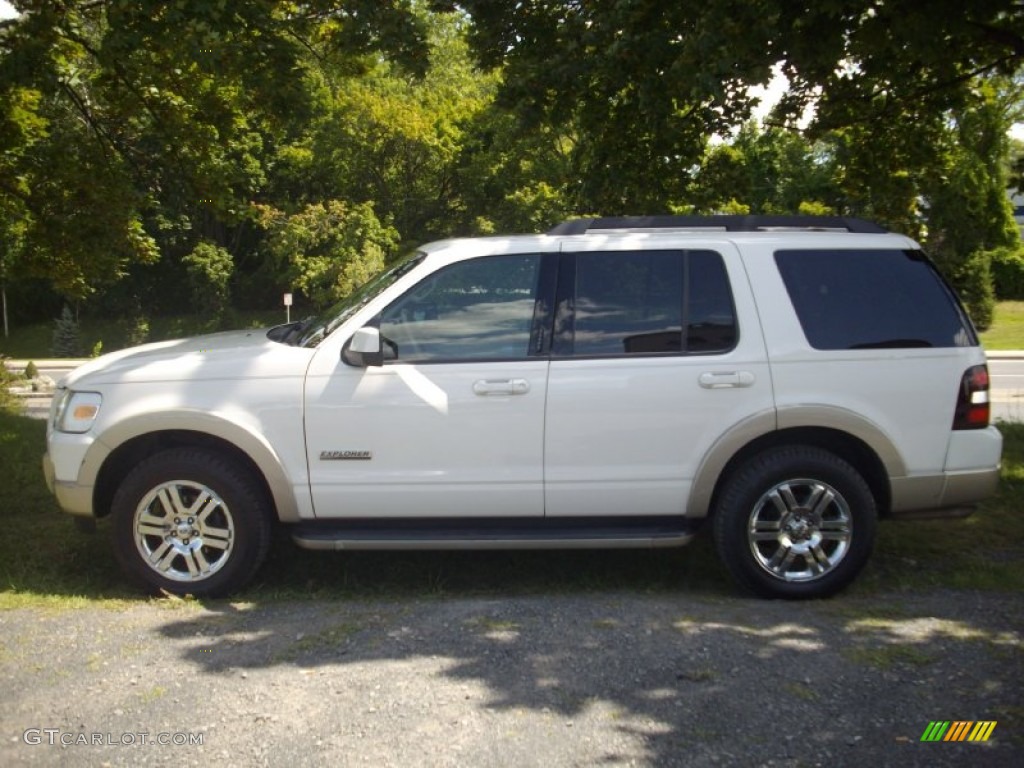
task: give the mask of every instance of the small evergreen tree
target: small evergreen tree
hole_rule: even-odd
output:
[[[69,306],[65,305],[60,317],[56,320],[52,339],[52,346],[53,354],[57,357],[76,357],[81,355],[81,347],[79,333],[79,324]]]

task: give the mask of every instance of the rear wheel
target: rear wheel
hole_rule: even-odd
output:
[[[181,448],[161,452],[143,461],[128,474],[115,494],[112,506],[115,552],[126,573],[152,590],[199,596],[220,596],[238,589],[250,580],[268,553],[271,530],[271,507],[251,473],[227,458],[207,449]]]
[[[824,450],[806,445],[770,449],[746,461],[724,485],[714,512],[713,533],[719,556],[739,584],[760,596],[786,598],[815,598],[829,596],[846,587],[864,567],[873,546],[877,513],[874,497],[861,475],[846,461]]]

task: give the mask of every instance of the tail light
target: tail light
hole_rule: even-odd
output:
[[[989,373],[986,365],[979,365],[969,368],[963,375],[959,390],[953,425],[953,430],[979,429],[987,427],[990,420]]]

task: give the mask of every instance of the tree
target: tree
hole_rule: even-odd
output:
[[[398,233],[390,226],[380,222],[369,203],[351,205],[341,201],[332,200],[325,203],[313,203],[292,216],[268,207],[263,209],[262,223],[268,234],[265,249],[276,269],[285,273],[289,282],[317,307],[323,307],[346,296],[383,269],[388,258],[393,256],[398,242]]]
[[[1016,237],[1005,198],[1006,102],[985,94],[1024,64],[1024,5],[1006,0],[877,3],[873,0],[801,3],[778,0],[665,4],[649,0],[552,1],[499,4],[467,0],[458,4],[472,15],[474,47],[484,65],[503,66],[504,78],[498,101],[522,113],[525,125],[542,124],[574,135],[573,159],[584,181],[583,201],[604,212],[743,208],[826,209],[868,217],[928,241],[944,270],[963,293],[978,325],[985,326],[991,315],[992,285],[984,254]],[[811,199],[772,195],[755,197],[746,169],[754,167],[756,142],[704,148],[712,134],[724,135],[749,118],[755,98],[749,88],[765,84],[776,66],[788,77],[790,89],[771,115],[774,124],[791,127],[811,104],[817,109],[807,135],[824,150],[819,190]]]
[[[464,38],[465,19],[459,14],[431,15],[423,13],[423,24],[428,33],[429,65],[422,78],[414,78],[391,62],[382,61],[358,75],[316,59],[314,117],[289,141],[280,146],[273,164],[267,195],[283,207],[292,209],[327,199],[342,199],[358,203],[372,201],[378,217],[390,219],[406,242],[421,242],[451,233],[453,211],[459,206],[456,170],[459,154],[476,115],[489,103],[497,78],[476,72]]]
[[[28,189],[26,180],[9,172],[32,146],[46,135],[46,123],[37,116],[40,97],[39,92],[23,88],[0,89],[0,303],[2,307],[4,337],[9,333],[8,288],[9,282],[20,276],[19,271],[24,259],[26,233],[31,219],[24,202]]]
[[[991,322],[995,296],[990,270],[991,252],[1020,244],[1020,236],[1007,193],[1008,180],[1004,161],[1008,154],[1009,114],[1001,100],[998,79],[979,82],[963,107],[952,112],[953,121],[942,158],[929,171],[923,185],[928,224],[927,243],[930,251],[960,291],[976,323],[985,329]]]
[[[1013,72],[1024,59],[1024,8],[1009,0],[986,0],[966,5],[959,0],[925,4],[863,0],[805,3],[776,0],[664,3],[653,0],[536,1],[511,4],[466,0],[458,3],[434,2],[436,6],[465,8],[473,20],[471,40],[483,65],[504,68],[500,102],[517,111],[525,124],[541,123],[574,134],[573,157],[584,186],[583,203],[610,214],[631,210],[656,210],[685,197],[691,170],[699,164],[709,135],[723,135],[749,118],[756,99],[748,87],[767,84],[778,64],[792,85],[773,115],[779,123],[793,123],[810,103],[817,104],[814,128],[821,137],[825,132],[857,125],[869,152],[875,128],[881,132],[898,123],[931,125],[947,111],[964,104],[977,76]],[[907,219],[885,203],[885,215]]]
[[[198,315],[213,318],[220,317],[226,309],[229,292],[229,282],[234,267],[231,254],[225,249],[207,241],[202,241],[183,259],[193,293],[194,306]]]
[[[60,317],[55,320],[52,341],[52,350],[54,355],[58,357],[72,358],[79,356],[82,352],[79,330],[79,323],[69,305],[64,305]]]
[[[417,75],[426,69],[423,30],[409,0],[313,0],[299,5],[281,0],[254,0],[245,3],[193,0],[168,3],[157,0],[41,0],[15,3],[22,16],[0,24],[0,130],[6,135],[33,122],[43,127],[33,141],[23,138],[7,146],[0,161],[0,209],[18,208],[26,227],[23,263],[27,273],[46,275],[65,296],[80,298],[123,277],[133,263],[154,261],[168,250],[180,259],[202,238],[215,239],[256,214],[249,203],[264,182],[266,150],[309,111],[306,56],[312,47],[359,72],[381,52]]]
[[[496,232],[541,232],[572,214],[588,211],[582,200],[582,180],[573,164],[574,139],[570,130],[541,125],[524,126],[517,116],[491,101],[486,108],[476,113],[466,127],[465,138],[460,149],[455,183],[458,190],[457,207],[452,213],[457,231],[469,234],[486,234]]]

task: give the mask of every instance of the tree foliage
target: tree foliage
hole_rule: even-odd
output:
[[[291,216],[270,208],[264,209],[262,223],[268,233],[266,250],[274,266],[285,271],[293,285],[307,296],[315,306],[322,307],[344,297],[383,269],[388,256],[393,255],[399,234],[393,228],[380,222],[370,204],[349,205],[342,201],[332,200],[325,203],[313,203]]]
[[[367,69],[378,52],[389,56],[410,71],[421,75],[426,65],[424,33],[409,0],[290,3],[271,0],[231,3],[214,0],[48,0],[14,3],[23,15],[0,26],[0,135],[9,140],[0,159],[0,207],[25,230],[21,267],[28,274],[45,274],[64,295],[80,298],[124,276],[131,262],[153,262],[168,250],[185,256],[204,235],[217,236],[255,214],[250,204],[263,185],[269,147],[309,113],[308,60],[311,48],[356,72]]]
[[[0,24],[0,281],[15,303],[49,314],[66,299],[86,311],[100,302],[138,319],[190,305],[219,316],[228,303],[265,307],[292,288],[300,305],[330,303],[409,244],[454,234],[542,230],[571,215],[677,212],[832,213],[870,217],[923,240],[982,321],[991,298],[990,255],[1018,242],[1003,188],[1024,173],[1009,163],[1006,129],[1023,115],[1020,82],[1014,78],[1024,58],[1024,8],[1009,0],[911,2],[750,0],[667,3],[650,0],[529,0],[515,3],[438,0],[17,0],[20,18]],[[789,90],[764,123],[752,119],[758,98],[749,87],[766,84],[778,71],[788,77]],[[39,279],[46,279],[57,296],[38,302]],[[808,106],[815,107],[809,125],[798,122]]]
[[[1024,58],[1024,9],[1010,0],[984,0],[970,4],[949,0],[926,4],[856,0],[797,3],[786,0],[718,0],[702,3],[663,3],[656,0],[532,1],[512,4],[465,0],[434,5],[463,7],[473,18],[472,44],[486,65],[504,67],[501,102],[515,108],[525,123],[571,127],[579,139],[573,154],[584,181],[586,202],[612,214],[623,209],[661,208],[681,195],[692,166],[700,160],[708,135],[723,134],[750,118],[756,99],[748,87],[767,84],[776,65],[790,79],[791,89],[775,111],[776,120],[793,123],[812,102],[817,105],[816,128],[829,130],[855,124],[884,128],[887,122],[928,120],[962,103],[975,76],[1014,73]]]
[[[200,316],[217,317],[227,309],[227,301],[229,294],[229,283],[234,267],[232,256],[227,250],[209,241],[201,241],[195,247],[183,260],[192,290],[195,310]]]

